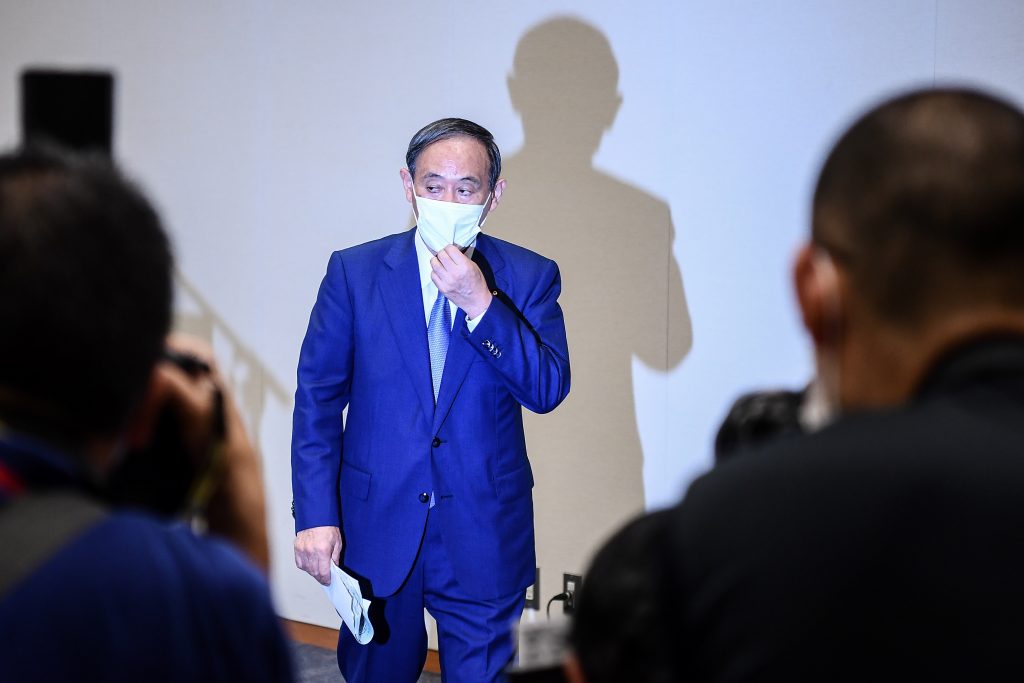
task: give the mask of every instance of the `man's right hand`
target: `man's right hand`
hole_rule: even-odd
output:
[[[295,561],[298,568],[307,572],[323,585],[329,585],[331,581],[331,563],[338,564],[342,548],[342,541],[339,527],[333,526],[312,527],[298,532],[294,544]]]

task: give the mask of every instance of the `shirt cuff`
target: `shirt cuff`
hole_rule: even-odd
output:
[[[466,325],[469,333],[472,333],[479,323],[483,318],[486,314],[487,310],[485,310],[479,315],[475,318],[471,320],[468,318],[466,318]]]

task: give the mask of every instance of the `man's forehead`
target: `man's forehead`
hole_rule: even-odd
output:
[[[489,164],[489,159],[483,144],[474,138],[466,136],[457,136],[436,141],[425,147],[416,161],[418,176],[421,172],[449,176],[457,169],[460,174],[485,175]]]

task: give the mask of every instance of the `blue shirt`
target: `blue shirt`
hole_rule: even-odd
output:
[[[13,681],[292,681],[288,650],[263,576],[230,545],[139,511],[114,511],[67,543],[0,600],[0,678]],[[0,463],[8,486],[0,488],[0,515],[7,499],[24,491],[73,486],[88,488],[88,481],[68,460],[45,449],[5,440],[0,442]]]

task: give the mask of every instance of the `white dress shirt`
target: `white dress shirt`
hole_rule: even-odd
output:
[[[417,231],[415,241],[423,302],[425,321],[425,326],[429,325],[430,313],[438,294],[438,289],[431,279],[432,270],[430,263],[433,256]],[[485,311],[472,320],[466,318],[466,325],[471,334],[486,312]],[[450,299],[448,303],[450,308],[451,318],[454,323],[457,307]],[[475,240],[464,253],[468,258],[472,258],[475,247]]]

